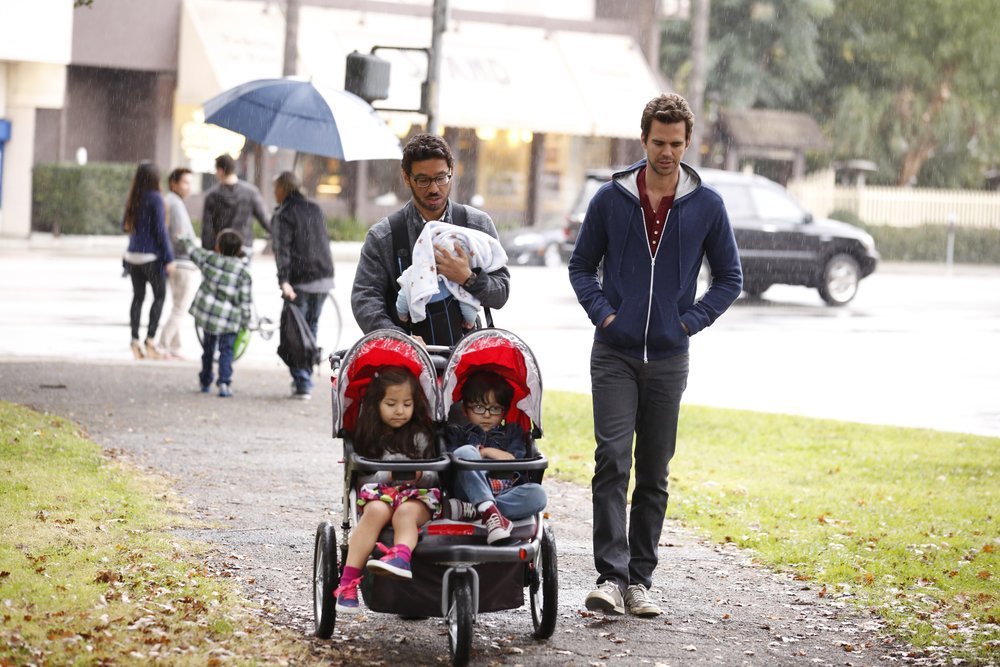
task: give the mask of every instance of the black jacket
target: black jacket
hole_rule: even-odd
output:
[[[287,282],[294,286],[334,276],[334,268],[330,248],[330,242],[324,215],[317,204],[307,199],[298,191],[288,195],[275,212],[272,219],[273,245],[276,261],[278,284]]]

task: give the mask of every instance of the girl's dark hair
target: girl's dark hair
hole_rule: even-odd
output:
[[[354,435],[356,451],[363,457],[379,459],[388,452],[402,454],[410,458],[422,458],[421,453],[414,444],[418,434],[424,434],[428,442],[433,442],[430,416],[427,400],[415,376],[403,367],[386,367],[378,371],[369,384],[362,400]],[[385,396],[387,387],[409,384],[413,398],[413,416],[408,423],[397,429],[393,429],[381,420],[379,405]]]
[[[126,203],[123,224],[123,230],[129,234],[134,233],[143,195],[149,191],[160,192],[160,173],[158,168],[153,162],[143,161],[138,166],[132,181]]]
[[[473,403],[486,404],[488,395],[492,393],[496,402],[508,410],[513,397],[513,390],[509,383],[499,374],[489,371],[475,371],[464,382],[461,393],[463,403],[467,405]]]

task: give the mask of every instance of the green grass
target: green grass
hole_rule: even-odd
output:
[[[281,664],[307,657],[308,648],[295,633],[276,631],[249,610],[230,583],[211,571],[192,545],[184,543],[165,532],[180,521],[164,485],[108,457],[71,422],[0,401],[0,579],[0,665],[41,664],[147,664],[158,661],[174,665],[233,664]]]
[[[814,583],[820,596],[850,599],[880,615],[899,639],[931,651],[943,646],[955,657],[994,665],[1000,658],[1000,592],[998,588],[1000,439],[914,429],[875,426],[732,410],[683,407],[676,455],[671,466],[669,515],[715,539],[752,549],[763,563]],[[572,481],[588,485],[593,469],[592,401],[588,395],[546,392],[544,452],[553,460],[552,472]]]

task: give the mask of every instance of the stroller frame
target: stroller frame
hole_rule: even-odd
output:
[[[323,521],[316,530],[313,576],[315,635],[329,639],[336,623],[335,590],[346,559],[350,532],[358,519],[357,480],[364,474],[380,471],[404,472],[435,471],[441,476],[443,493],[450,488],[453,474],[460,470],[485,470],[496,473],[521,472],[531,481],[540,482],[549,462],[536,448],[535,438],[540,437],[541,382],[532,352],[516,335],[499,329],[481,329],[467,335],[454,349],[437,347],[425,349],[404,334],[389,330],[376,331],[360,339],[350,350],[330,355],[333,372],[333,437],[342,439],[344,451],[344,511],[339,542],[333,524]],[[558,603],[557,558],[554,534],[543,512],[512,523],[512,544],[488,545],[484,526],[438,518],[422,525],[412,557],[413,580],[403,581],[366,575],[360,590],[369,609],[412,617],[440,616],[447,620],[449,647],[453,665],[466,665],[471,656],[473,629],[478,613],[517,608],[524,604],[523,589],[528,587],[534,638],[546,639],[554,633]],[[493,340],[499,342],[534,375],[535,396],[529,395],[508,413],[508,420],[516,415],[527,427],[528,458],[508,461],[467,461],[445,454],[444,424],[452,396],[445,397],[436,376],[443,371],[444,386],[458,395],[457,375],[464,353],[487,348]],[[356,417],[358,397],[348,394],[352,373],[364,374],[363,355],[382,345],[400,351],[408,369],[420,368],[418,376],[432,407],[438,457],[423,460],[391,461],[367,459],[357,454],[344,419],[353,427],[351,409]],[[392,527],[386,526],[379,540],[388,543],[392,540]]]

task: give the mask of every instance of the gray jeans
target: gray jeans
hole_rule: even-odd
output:
[[[623,589],[629,584],[642,584],[648,588],[657,562],[657,549],[668,499],[667,485],[669,464],[675,449],[679,409],[688,374],[688,353],[648,362],[628,356],[603,343],[595,342],[592,350],[591,370],[596,447],[594,476],[592,481],[594,558],[598,575],[597,584],[612,580]],[[635,483],[626,535],[626,497],[633,457],[634,434]]]

